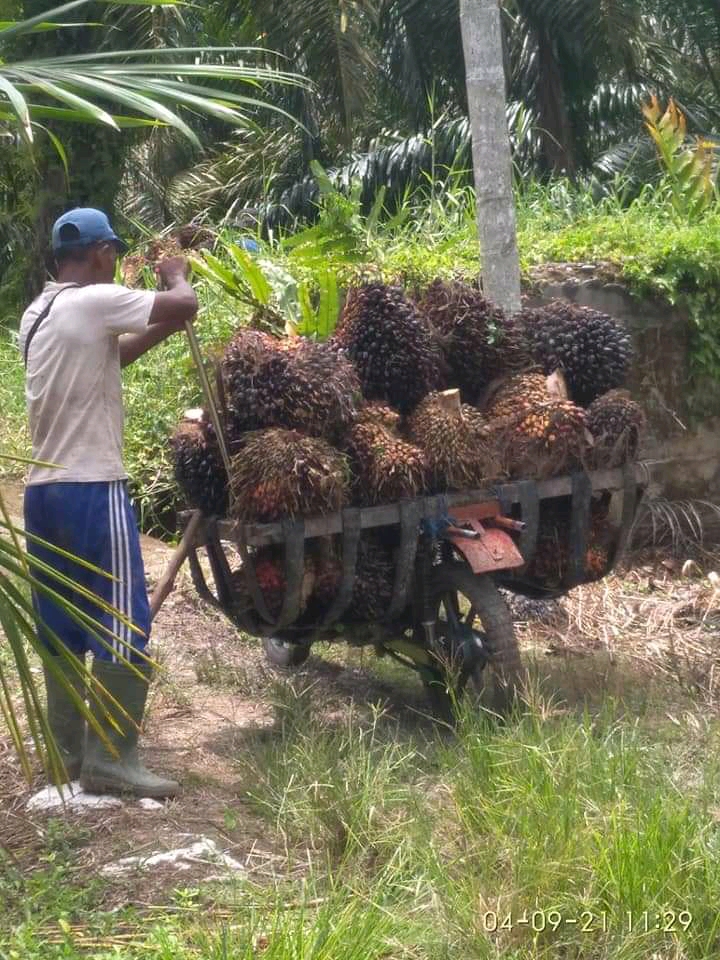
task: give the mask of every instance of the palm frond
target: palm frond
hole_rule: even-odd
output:
[[[271,85],[305,86],[305,81],[297,74],[250,62],[256,51],[240,48],[214,50],[198,47],[165,48],[150,50],[116,49],[70,55],[0,61],[0,102],[7,103],[6,118],[13,118],[17,128],[28,144],[33,138],[32,119],[47,117],[46,108],[59,105],[65,111],[64,118],[84,122],[91,121],[118,128],[114,113],[119,108],[131,117],[174,128],[199,146],[199,138],[186,118],[187,114],[209,116],[237,126],[246,126],[254,122],[257,108],[278,109],[272,103],[260,101],[255,94]],[[0,28],[0,52],[7,48],[10,40],[34,30],[38,24],[54,20],[87,4],[89,0],[74,1],[47,11],[41,15]]]

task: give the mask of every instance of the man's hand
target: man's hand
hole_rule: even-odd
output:
[[[158,263],[155,269],[156,274],[161,289],[170,290],[182,283],[187,281],[190,275],[190,265],[187,258],[180,256],[175,256],[163,260]]]

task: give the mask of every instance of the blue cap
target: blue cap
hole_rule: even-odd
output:
[[[91,208],[77,208],[67,212],[57,219],[52,230],[52,247],[55,254],[64,250],[76,249],[102,242],[114,242],[123,253],[128,247],[115,233],[106,214],[100,210]]]

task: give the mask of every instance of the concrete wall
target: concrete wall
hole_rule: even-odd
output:
[[[630,385],[634,397],[642,403],[648,415],[649,429],[642,456],[658,463],[652,475],[657,476],[661,493],[672,499],[696,498],[720,503],[720,417],[712,415],[704,401],[702,388],[696,386],[694,395],[690,389],[689,335],[692,321],[683,310],[660,300],[637,299],[595,265],[559,265],[545,267],[535,275],[527,301],[535,306],[556,299],[564,299],[608,313],[624,324],[631,333],[635,345],[636,357]]]

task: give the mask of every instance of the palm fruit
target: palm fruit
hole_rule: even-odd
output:
[[[425,491],[427,476],[427,465],[425,456],[422,450],[392,434],[381,422],[356,423],[351,432],[348,447],[354,470],[356,499],[363,505],[374,505],[416,496]]]
[[[621,391],[612,391],[593,402],[588,411],[588,427],[594,438],[593,462],[597,469],[617,467],[636,458],[646,423],[642,408]]]
[[[550,399],[521,408],[516,416],[500,421],[493,421],[497,446],[504,468],[511,477],[521,477],[527,479],[544,479],[581,467],[586,463],[592,439],[587,428],[587,413],[568,400]]]
[[[409,437],[423,450],[427,459],[430,481],[434,492],[455,491],[474,488],[491,478],[497,478],[500,472],[499,467],[493,456],[488,442],[489,432],[483,417],[477,410],[467,405],[449,404],[445,401],[453,398],[447,394],[432,393],[423,400],[407,423]]]
[[[547,307],[522,311],[519,318],[532,359],[548,374],[559,368],[566,376],[571,398],[585,408],[607,391],[622,386],[626,380],[632,356],[630,336],[608,314],[564,301],[555,301]]]
[[[190,506],[212,516],[224,516],[228,509],[228,491],[227,476],[214,430],[211,423],[205,417],[184,420],[179,426],[170,441],[174,460],[174,470],[175,478]]]
[[[357,369],[365,399],[387,402],[402,413],[408,413],[437,385],[441,357],[430,328],[400,288],[373,283],[349,291],[335,336],[336,343],[345,350]]]
[[[428,288],[418,304],[420,309],[440,335],[442,347],[449,370],[450,383],[460,389],[464,400],[475,404],[489,383],[504,372],[519,369],[527,365],[522,336],[514,320],[506,316],[503,311],[484,298],[479,288],[456,281],[435,280]]]
[[[377,537],[371,534],[365,534],[360,539],[351,604],[346,615],[348,619],[366,622],[374,622],[382,619],[386,615],[392,599],[395,576],[395,566],[392,554]]]
[[[241,522],[272,522],[287,517],[319,515],[339,510],[347,503],[348,485],[348,465],[345,456],[321,439],[307,437],[295,431],[274,428],[247,433],[243,438],[239,453],[232,460],[231,487],[233,498],[230,508],[233,516]]]
[[[356,400],[360,391],[356,373],[351,363],[329,346],[300,338],[281,340],[260,331],[244,328],[236,332],[226,350],[221,363],[221,376],[225,407],[231,432],[235,438],[244,431],[265,427],[281,427],[334,441],[341,441],[355,418]]]

